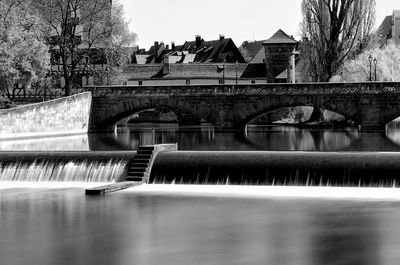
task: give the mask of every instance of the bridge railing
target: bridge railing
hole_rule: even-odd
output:
[[[183,85],[173,86],[169,85],[163,86],[90,86],[83,88],[83,92],[91,92],[94,96],[123,95],[212,95],[279,95],[284,94],[297,95],[308,94],[306,95],[333,94],[356,94],[365,93],[369,94],[382,93],[400,93],[400,82],[367,82],[363,83],[310,83],[288,84],[279,84],[225,85]]]

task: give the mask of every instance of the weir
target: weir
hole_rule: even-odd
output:
[[[400,187],[400,153],[380,153],[376,152],[350,153],[308,152],[181,152],[161,153],[155,160],[150,178],[149,183],[204,184],[260,185],[299,186],[327,186],[350,187]]]
[[[360,152],[346,152],[342,153],[324,152],[243,152],[177,151],[177,144],[161,145],[140,147],[138,152],[0,152],[0,181],[31,182],[107,182],[111,185],[86,190],[86,194],[102,194],[139,185],[144,183],[157,184],[201,184],[287,186],[325,186],[348,187],[400,187],[400,153]],[[145,152],[139,154],[140,149]]]
[[[0,181],[49,182],[118,182],[125,178],[127,164],[135,157],[136,152],[0,152]]]

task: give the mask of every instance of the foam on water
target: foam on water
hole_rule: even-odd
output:
[[[32,189],[58,189],[79,188],[91,188],[104,185],[110,184],[110,182],[98,182],[94,183],[86,182],[21,182],[4,181],[0,182],[0,190],[11,189],[27,188]]]
[[[177,195],[188,196],[230,197],[255,198],[310,198],[333,199],[346,199],[379,200],[400,200],[400,189],[396,188],[376,188],[332,187],[315,187],[271,186],[218,185],[185,185],[163,184],[145,184],[140,186],[128,189],[121,192],[126,192],[142,194],[157,194],[179,196]]]
[[[86,159],[82,160],[78,159],[72,159],[68,161],[60,161],[53,159],[49,159],[47,160],[36,160],[32,162],[19,161],[4,163],[0,162],[0,181],[29,182],[102,182],[112,182],[117,181],[124,171],[127,163],[125,160],[114,159],[110,159],[107,161],[91,161]]]

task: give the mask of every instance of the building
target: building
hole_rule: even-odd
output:
[[[245,63],[245,60],[237,47],[231,38],[226,38],[222,35],[216,40],[206,41],[197,35],[194,41],[187,41],[182,45],[176,46],[173,42],[170,46],[163,43],[155,42],[153,46],[147,51],[140,49],[132,56],[132,63],[137,64],[144,64],[177,63],[235,63]]]
[[[64,87],[65,85],[63,63],[61,50],[67,48],[66,54],[67,58],[67,64],[74,65],[74,87],[80,87],[93,84],[95,73],[102,73],[108,70],[105,48],[109,39],[105,38],[96,37],[96,26],[92,23],[101,16],[91,15],[94,7],[88,6],[78,2],[74,5],[68,6],[68,9],[56,14],[47,14],[50,16],[49,21],[57,21],[52,24],[49,41],[51,60],[51,75],[56,82],[55,86]],[[111,16],[112,0],[100,0],[97,11],[102,17]],[[71,50],[74,50],[74,56],[70,56]],[[69,40],[73,35],[73,41]],[[61,46],[64,41],[64,47]]]
[[[260,41],[244,41],[240,47],[239,48],[239,49],[246,61],[246,62],[251,63],[265,63],[265,48],[264,50],[262,43],[266,40],[262,40]]]
[[[139,48],[132,58],[133,62],[125,71],[127,83],[131,85],[184,84],[213,84],[224,83],[228,84],[273,83],[302,82],[301,72],[296,70],[296,65],[300,65],[300,58],[297,50],[299,43],[292,36],[288,36],[284,31],[278,30],[272,37],[266,40],[254,42],[244,42],[239,50],[231,39],[220,36],[219,40],[207,41],[203,40],[200,36],[196,36],[194,41],[188,41],[177,47],[173,42],[171,46],[157,42],[147,51]]]
[[[288,83],[292,83],[296,82],[295,72],[296,72],[295,66],[296,56],[298,56],[298,52],[296,52],[297,47],[299,43],[292,36],[288,36],[286,33],[279,29],[271,38],[263,42],[262,44],[265,50],[266,79],[268,83],[275,83],[285,81]],[[285,71],[287,72],[286,76],[286,80],[277,78]]]
[[[400,10],[393,10],[393,14],[391,16],[387,16],[383,21],[378,30],[378,35],[380,39],[382,45],[393,44],[400,46]]]

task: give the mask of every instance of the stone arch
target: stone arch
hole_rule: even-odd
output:
[[[283,109],[287,109],[297,107],[303,107],[312,108],[315,106],[312,104],[294,104],[294,105],[274,106],[269,107],[253,113],[249,115],[241,121],[240,126],[240,127],[244,128],[253,121],[258,118],[269,113]],[[329,106],[319,106],[320,108],[329,112],[331,112],[341,116],[345,118],[343,119],[348,119],[348,117],[347,116],[340,113],[336,110],[331,110],[330,111]]]
[[[135,114],[138,114],[147,111],[166,109],[172,111],[177,115],[178,123],[183,124],[193,124],[198,121],[199,125],[200,123],[201,117],[192,112],[190,108],[186,108],[178,104],[174,104],[168,100],[156,99],[158,100],[142,100],[137,98],[133,99],[122,100],[116,103],[110,105],[104,109],[101,116],[101,120],[97,120],[95,124],[96,129],[105,130],[112,130],[118,122],[125,120]]]
[[[399,110],[395,110],[390,112],[384,113],[383,124],[384,122],[383,127],[385,127],[390,123],[398,119],[400,119],[400,108]]]

